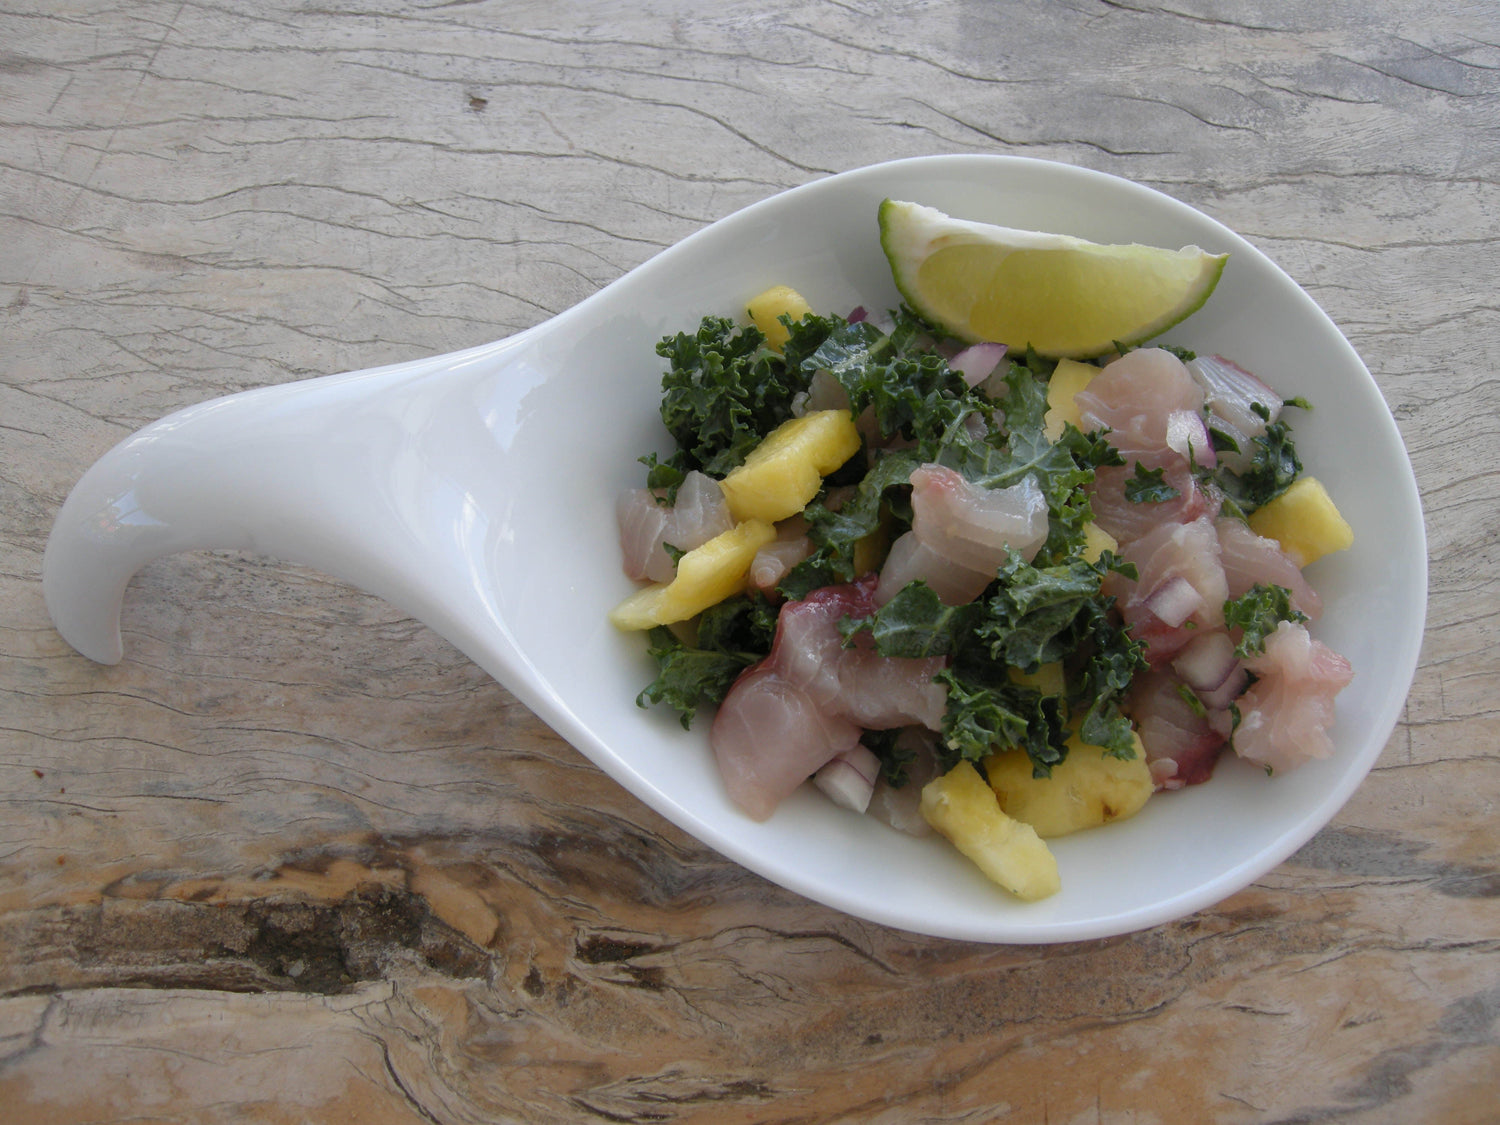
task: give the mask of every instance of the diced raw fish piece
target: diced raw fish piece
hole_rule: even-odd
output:
[[[1147,645],[1147,658],[1154,665],[1172,657],[1200,631],[1223,626],[1223,604],[1227,596],[1227,585],[1219,557],[1218,537],[1213,522],[1205,516],[1188,523],[1162,525],[1124,547],[1120,556],[1136,566],[1138,576],[1135,580],[1113,571],[1107,574],[1102,584],[1103,592],[1116,598],[1123,618],[1134,636]],[[1161,608],[1162,601],[1177,601],[1173,596],[1185,581],[1198,596],[1198,603],[1186,618],[1159,615],[1153,607]]]
[[[1245,660],[1246,667],[1258,678],[1237,702],[1242,718],[1232,737],[1236,754],[1278,772],[1288,771],[1308,761],[1328,757],[1333,751],[1328,731],[1335,721],[1335,696],[1352,680],[1353,671],[1347,659],[1311,637],[1303,625],[1284,621],[1266,638],[1264,652]]]
[[[1173,789],[1209,780],[1225,739],[1207,715],[1200,713],[1183,693],[1183,683],[1171,671],[1157,669],[1140,674],[1128,693],[1126,708],[1136,727],[1157,788]]]
[[[1163,483],[1176,490],[1176,496],[1160,501],[1134,501],[1126,498],[1126,486],[1135,476],[1134,463],[1126,466],[1105,466],[1096,470],[1094,482],[1090,488],[1090,501],[1095,523],[1122,544],[1126,544],[1165,524],[1190,522],[1209,512],[1212,505],[1195,478],[1188,462],[1169,451],[1169,463],[1163,466]],[[1155,467],[1140,461],[1147,469]]]
[[[887,729],[920,724],[937,729],[946,704],[946,688],[932,680],[946,660],[884,657],[875,652],[867,633],[857,636],[853,645],[845,647],[838,623],[845,617],[860,618],[874,613],[875,574],[855,583],[818,589],[803,599],[782,605],[771,653],[763,661],[742,673],[721,703],[710,736],[732,799],[757,819],[764,819],[801,781],[856,741],[863,729]]]
[[[676,573],[674,559],[663,547],[669,545],[687,552],[735,526],[718,482],[695,469],[689,472],[678,489],[674,505],[667,507],[658,494],[646,489],[629,490],[620,497],[616,510],[624,572],[633,579],[668,583]]]
[[[1129,459],[1171,448],[1167,438],[1169,421],[1175,412],[1202,413],[1203,393],[1179,358],[1164,349],[1145,348],[1134,350],[1106,365],[1075,397],[1085,432],[1107,428],[1109,442]]]
[[[1225,517],[1216,522],[1221,561],[1224,568],[1229,598],[1240,598],[1256,584],[1279,585],[1289,590],[1293,606],[1313,620],[1318,620],[1322,611],[1321,598],[1305,579],[1300,569],[1275,540],[1260,536],[1241,520]]]
[[[820,709],[809,696],[763,662],[742,674],[715,716],[710,739],[729,797],[755,820],[764,820],[807,778],[834,757],[856,745],[862,731],[857,724]]]
[[[1048,536],[1047,503],[1035,478],[1029,475],[1012,487],[996,489],[975,485],[953,469],[929,463],[911,472],[913,530],[923,545],[960,566],[993,575],[1012,549],[1029,560]]]
[[[945,605],[964,605],[978,597],[995,577],[995,571],[981,572],[960,565],[923,544],[914,532],[908,531],[895,540],[882,567],[875,597],[877,605],[884,605],[911,581],[919,579],[929,585]]]

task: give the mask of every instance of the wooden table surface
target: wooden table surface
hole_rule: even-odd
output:
[[[1492,1122],[1500,1120],[1500,931],[1497,812],[1500,251],[1500,5],[1453,0],[1150,4],[927,2],[403,3],[21,0],[0,10],[0,1100],[4,1122]],[[114,442],[168,412],[225,392],[455,350],[544,321],[711,220],[791,186],[881,159],[948,152],[1023,153],[1125,175],[1199,206],[1269,253],[1329,311],[1370,367],[1408,445],[1423,498],[1431,562],[1428,635],[1404,716],[1372,774],[1329,827],[1266,878],[1208,911],[1125,938],[1055,946],[994,947],[915,937],[818,907],[725,861],[623,792],[446,643],[382,602],[311,571],[246,554],[182,554],[146,566],[126,595],[126,662],[98,667],[72,652],[49,625],[39,575],[55,511],[81,473]]]

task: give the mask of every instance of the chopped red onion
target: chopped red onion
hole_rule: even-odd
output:
[[[851,324],[859,323],[868,318],[868,310],[863,306],[858,306],[850,312],[846,318],[847,322]]]
[[[1217,459],[1207,427],[1201,415],[1191,410],[1176,410],[1167,415],[1166,442],[1174,451],[1198,465],[1211,468],[1216,465]]]
[[[973,387],[983,383],[996,369],[1007,353],[1007,348],[1005,344],[985,342],[969,346],[948,360],[949,367],[962,376],[968,386]]]
[[[1267,419],[1262,419],[1252,408],[1252,404],[1259,404],[1268,411],[1270,421],[1277,420],[1284,402],[1278,394],[1255,376],[1220,356],[1198,356],[1186,365],[1189,372],[1205,391],[1205,407],[1245,435],[1252,437],[1263,433]]]
[[[1220,712],[1226,712],[1230,704],[1245,692],[1250,682],[1250,676],[1247,670],[1237,664],[1228,677],[1217,688],[1199,693],[1200,700],[1210,711],[1211,725],[1213,725],[1212,716]]]
[[[1175,628],[1180,626],[1195,612],[1203,608],[1205,603],[1201,594],[1187,579],[1180,576],[1173,576],[1154,589],[1144,600],[1145,607],[1166,625]]]
[[[818,770],[813,777],[814,784],[838,805],[863,813],[868,807],[880,769],[879,758],[864,745],[857,745],[851,749],[838,755]]]
[[[1211,691],[1223,684],[1238,667],[1238,658],[1235,654],[1235,645],[1227,632],[1215,631],[1199,634],[1172,659],[1172,667],[1179,677],[1196,691]]]
[[[1227,703],[1224,708],[1210,708],[1207,718],[1210,728],[1227,740],[1232,737],[1234,726],[1233,716],[1227,709]],[[1205,700],[1205,706],[1210,706]]]

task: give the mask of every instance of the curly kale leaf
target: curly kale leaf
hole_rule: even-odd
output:
[[[1180,490],[1164,480],[1164,468],[1147,469],[1137,461],[1133,476],[1126,481],[1123,489],[1125,499],[1133,503],[1158,503],[1175,499],[1181,495]]]
[[[937,352],[912,350],[922,341],[909,330],[887,334],[867,321],[833,327],[819,347],[800,361],[807,378],[820,369],[828,372],[844,388],[855,416],[870,408],[881,435],[888,438],[899,434],[909,440],[941,431],[980,400]]]
[[[869,630],[879,655],[893,657],[916,658],[951,656],[966,639],[983,608],[976,603],[953,606],[944,605],[926,581],[915,580],[904,587],[870,617],[845,619],[839,626],[846,639],[861,631]]]
[[[1098,466],[1123,463],[1119,453],[1098,434],[1085,435],[1069,423],[1055,442],[1046,436],[1047,392],[1044,362],[1027,355],[1026,362],[1012,362],[1003,380],[1004,393],[996,402],[1004,417],[1004,430],[977,437],[967,426],[952,426],[939,446],[922,450],[930,459],[953,468],[978,485],[993,488],[1011,487],[1029,475],[1035,479],[1048,503],[1050,534],[1037,556],[1044,562],[1059,562],[1077,553],[1083,544],[1084,526],[1091,517],[1086,491]]]
[[[852,581],[854,577],[854,555],[856,544],[879,529],[893,502],[890,492],[909,484],[910,473],[921,464],[921,459],[911,449],[879,454],[852,494],[835,507],[825,500],[814,501],[804,512],[814,550],[810,556],[792,568],[777,588],[785,597],[797,599],[822,586]]]
[[[658,664],[658,677],[637,696],[637,706],[665,703],[677,711],[684,730],[689,728],[700,704],[719,704],[742,671],[769,653],[775,630],[776,609],[760,596],[739,595],[705,611],[700,620],[695,646],[689,646],[667,627],[656,627],[648,633],[648,651]]]
[[[940,768],[945,772],[962,759],[979,761],[1000,750],[1021,747],[1027,752],[1037,776],[1050,776],[1051,769],[1066,759],[1065,731],[1060,698],[1000,676],[988,678],[963,673],[956,667],[941,671],[935,678],[948,688],[948,704],[941,731],[946,757],[940,756]]]
[[[1082,716],[1079,722],[1079,735],[1084,743],[1105,748],[1109,755],[1128,760],[1136,756],[1133,726],[1120,710],[1120,704],[1136,673],[1147,666],[1143,647],[1110,612],[1111,599],[1101,599],[1084,608],[1076,631],[1081,647],[1074,659],[1079,669],[1069,696],[1070,714]],[[1100,565],[1110,565],[1105,559]]]
[[[942,733],[951,764],[959,758],[979,758],[1005,748],[1024,747],[1040,777],[1066,756],[1064,719],[1078,717],[1084,739],[1118,757],[1135,756],[1131,727],[1118,705],[1135,671],[1145,666],[1142,646],[1109,616],[1110,601],[1099,594],[1103,574],[1118,564],[1109,554],[1093,565],[1080,559],[1038,568],[1014,553],[999,571],[992,596],[958,607],[945,606],[925,584],[912,582],[869,618],[845,623],[846,634],[868,629],[878,652],[888,656],[951,656],[951,664],[938,678],[950,688]],[[1031,672],[1053,661],[1069,666],[1067,695],[1049,695],[1015,680],[1010,671]]]
[[[1225,468],[1214,473],[1214,479],[1237,511],[1245,515],[1269,502],[1287,490],[1301,474],[1303,467],[1297,454],[1288,423],[1284,418],[1267,424],[1264,434],[1251,439],[1251,464],[1239,475]],[[1291,399],[1285,405],[1311,409],[1304,399]],[[1263,405],[1256,403],[1251,408],[1265,419],[1270,415]],[[1215,442],[1224,441],[1221,435]]]
[[[1292,605],[1290,591],[1285,587],[1257,583],[1241,597],[1226,601],[1224,607],[1226,625],[1232,629],[1241,629],[1242,637],[1235,650],[1237,656],[1244,658],[1264,652],[1265,639],[1283,621],[1299,623],[1308,621],[1308,617]]]
[[[807,389],[807,379],[800,367],[766,346],[763,334],[753,326],[738,328],[727,318],[704,316],[697,331],[662,338],[656,350],[670,364],[662,382],[661,417],[679,449],[666,463],[682,473],[695,468],[720,478],[738,465],[765,435],[792,416],[793,397]],[[806,346],[809,335],[821,338],[838,322],[809,316],[798,326],[795,335]]]

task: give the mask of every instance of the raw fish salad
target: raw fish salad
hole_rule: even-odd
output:
[[[1294,411],[1309,408],[1224,358],[1150,346],[1089,362],[1053,361],[993,344],[962,345],[903,307],[882,318],[813,314],[795,292],[777,288],[751,302],[752,324],[705,316],[696,330],[663,339],[662,419],[676,447],[643,457],[645,482],[618,501],[625,573],[647,584],[611,615],[617,626],[645,631],[659,671],[637,702],[673,708],[687,727],[707,704],[716,708],[708,736],[730,798],[751,817],[764,820],[809,777],[837,803],[919,835],[937,828],[977,860],[974,835],[1014,829],[1046,839],[1134,814],[1153,794],[1207,782],[1223,754],[1234,754],[1277,774],[1330,753],[1335,694],[1352,678],[1348,662],[1309,634],[1323,607],[1301,568],[1351,538],[1324,488],[1302,472],[1289,425]],[[1025,899],[1043,897],[1057,886],[998,875],[985,871]]]

